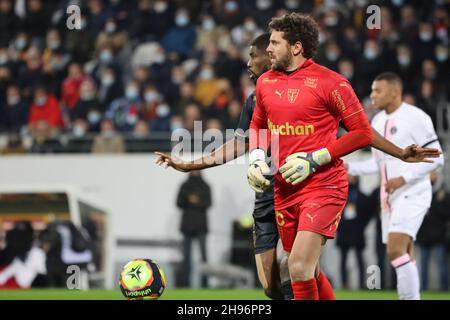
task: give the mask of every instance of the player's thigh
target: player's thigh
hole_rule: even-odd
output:
[[[299,205],[297,204],[290,207],[279,210],[276,210],[276,222],[279,236],[281,240],[283,248],[285,252],[289,253],[292,249],[297,232],[298,227]]]
[[[346,203],[346,198],[336,196],[327,190],[325,191],[321,191],[305,196],[305,197],[300,206],[299,222],[297,231],[307,231],[322,235],[327,239],[334,238],[341,219],[342,213]]]
[[[255,210],[254,215],[254,248],[256,265],[259,279],[264,288],[272,287],[274,282],[279,282],[279,272],[276,255],[276,249],[279,239],[277,227],[275,219],[275,213],[272,207],[272,210],[266,211],[261,215],[261,211]]]
[[[388,226],[388,233],[399,233],[408,235],[415,241],[418,232],[425,216],[429,208],[425,205],[420,203],[414,202],[410,202],[403,201],[399,202],[395,202],[395,205],[391,207],[391,212],[389,221]]]
[[[322,235],[314,232],[306,231],[299,231],[295,239],[292,250],[289,257],[289,264],[299,262],[304,265],[311,266],[315,269],[319,261],[320,256],[322,251],[322,246],[326,243],[326,238]]]
[[[391,232],[388,234],[387,249],[387,253],[390,259],[393,260],[407,253],[410,245],[412,241],[412,237],[409,234],[396,232]]]

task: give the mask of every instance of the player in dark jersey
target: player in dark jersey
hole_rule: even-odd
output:
[[[258,276],[267,296],[273,299],[292,299],[292,290],[287,265],[286,255],[280,258],[280,264],[277,264],[276,248],[279,239],[275,217],[273,194],[273,175],[267,176],[272,185],[262,193],[255,193],[254,222],[254,247]],[[220,165],[237,158],[245,153],[248,149],[248,138],[247,134],[253,114],[255,103],[255,96],[253,92],[246,100],[241,115],[235,137],[210,154],[193,161],[184,161],[172,155],[158,152],[157,164],[168,166],[182,172],[189,172],[195,170],[200,170]],[[247,65],[250,77],[255,83],[259,76],[270,68],[270,62],[266,50],[269,43],[270,34],[263,34],[253,41],[250,48],[250,58]],[[374,134],[373,146],[405,161],[412,162],[424,161],[425,157],[434,157],[433,150],[423,149],[412,146],[402,149],[390,143],[378,135]],[[328,299],[324,294],[321,299]],[[324,287],[330,284],[324,283]]]
[[[258,276],[266,295],[272,299],[293,299],[287,265],[287,256],[280,258],[280,264],[277,263],[276,250],[279,239],[275,217],[273,198],[273,185],[262,193],[256,193],[253,215],[254,219],[254,249]],[[249,128],[255,105],[255,96],[253,92],[246,100],[241,114],[235,137],[210,154],[192,162],[186,162],[172,155],[156,152],[159,157],[156,163],[163,165],[170,166],[179,171],[186,172],[205,169],[226,163],[244,154],[248,149],[248,137],[247,132]],[[259,76],[270,68],[270,61],[265,50],[269,44],[269,34],[263,34],[255,39],[250,46],[249,59],[247,65],[250,78],[256,83]]]

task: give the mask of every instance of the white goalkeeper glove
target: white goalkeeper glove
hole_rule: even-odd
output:
[[[248,182],[251,188],[256,192],[261,193],[265,190],[270,186],[270,181],[264,177],[264,174],[269,174],[270,172],[269,167],[265,161],[264,151],[260,149],[254,149],[250,154],[250,165],[247,172],[247,176]]]
[[[313,173],[322,165],[329,163],[331,160],[331,156],[327,149],[323,148],[312,153],[300,152],[292,154],[286,158],[286,162],[279,170],[284,180],[292,185],[296,185],[302,182],[307,179],[309,175]]]

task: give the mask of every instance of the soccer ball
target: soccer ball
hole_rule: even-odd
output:
[[[161,267],[154,261],[150,259],[136,259],[127,263],[124,267],[120,275],[119,285],[124,296],[130,300],[138,300],[142,299],[151,300],[158,299],[162,294],[166,286],[165,276]]]

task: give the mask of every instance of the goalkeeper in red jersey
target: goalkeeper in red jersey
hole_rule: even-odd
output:
[[[295,299],[318,299],[318,289],[314,271],[318,263],[323,246],[328,238],[334,238],[347,197],[347,177],[343,161],[339,158],[372,143],[372,130],[365,113],[348,80],[342,76],[312,61],[319,43],[317,23],[309,16],[296,13],[290,13],[278,18],[273,18],[268,26],[271,32],[270,43],[267,49],[271,63],[271,69],[258,79],[256,87],[256,104],[250,128],[250,165],[248,171],[249,184],[258,193],[270,185],[264,174],[270,173],[266,161],[268,142],[261,130],[269,130],[273,163],[278,170],[275,175],[275,191],[274,195],[277,224],[284,249],[289,255],[288,265]],[[337,140],[337,133],[340,120],[349,132]]]

